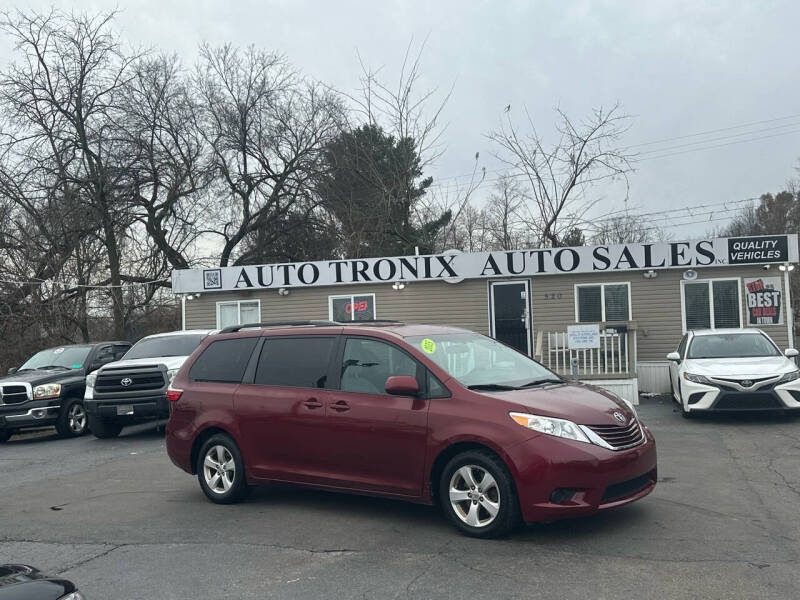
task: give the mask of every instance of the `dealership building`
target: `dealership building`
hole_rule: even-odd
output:
[[[374,258],[178,270],[172,276],[173,292],[182,296],[183,328],[220,328],[231,325],[269,321],[323,320],[343,321],[384,320],[453,325],[487,334],[521,350],[559,373],[595,382],[636,402],[639,392],[666,392],[669,388],[667,353],[675,350],[688,329],[743,327],[760,327],[782,348],[793,346],[789,275],[798,259],[798,237],[793,234],[764,236],[468,253],[450,251],[436,255]]]

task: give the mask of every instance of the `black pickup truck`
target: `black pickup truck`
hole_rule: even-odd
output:
[[[107,341],[95,343],[59,346],[40,351],[25,362],[21,367],[9,369],[8,375],[0,377],[0,442],[6,442],[16,431],[54,425],[60,437],[75,437],[87,432],[87,415],[83,402],[86,376],[91,372],[122,357],[132,345],[127,341]]]

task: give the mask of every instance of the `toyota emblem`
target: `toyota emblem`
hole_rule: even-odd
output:
[[[625,417],[621,412],[617,411],[613,413],[613,417],[618,421],[621,423],[625,423]]]
[[[753,385],[753,381],[748,379],[744,379],[746,380],[741,380],[740,385],[743,387],[750,387]]]
[[[124,377],[120,382],[121,385],[125,387],[132,385],[133,381],[130,377]]]

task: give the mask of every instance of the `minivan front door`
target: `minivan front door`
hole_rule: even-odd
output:
[[[528,279],[519,281],[504,281],[490,282],[490,328],[492,337],[529,355],[531,354],[530,330],[530,287]]]
[[[326,430],[318,441],[325,447],[332,484],[338,487],[416,497],[422,495],[423,475],[427,437],[428,400],[418,397],[388,395],[385,391],[386,379],[392,375],[413,375],[420,381],[424,369],[416,360],[394,345],[374,338],[347,337],[340,351],[339,390],[330,392],[330,399],[327,407]]]

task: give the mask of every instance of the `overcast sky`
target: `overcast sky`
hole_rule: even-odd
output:
[[[797,32],[800,21],[800,3],[759,0],[724,3],[676,0],[636,2],[377,1],[361,2],[163,0],[72,2],[65,0],[58,5],[91,12],[120,7],[117,25],[124,41],[176,52],[192,64],[200,41],[256,45],[283,53],[303,73],[349,91],[358,87],[358,53],[374,67],[384,66],[386,75],[397,72],[409,41],[427,39],[422,68],[428,85],[455,89],[444,113],[446,151],[430,173],[442,184],[459,184],[472,169],[476,151],[491,180],[499,166],[484,134],[499,123],[504,107],[510,103],[515,118],[527,107],[541,133],[553,129],[555,105],[577,118],[588,115],[592,107],[620,102],[635,117],[623,143],[645,152],[630,179],[630,210],[644,213],[711,204],[717,219],[738,200],[780,190],[793,175],[800,156],[800,67]],[[672,212],[666,224],[674,237],[698,237],[724,222],[695,214],[710,209]],[[617,189],[596,190],[604,198],[595,211],[598,215],[623,208],[623,193]],[[725,128],[719,132],[649,145],[638,145]],[[44,9],[52,3],[32,1],[18,6]],[[718,148],[692,152],[697,142]],[[0,47],[6,57],[10,48],[7,38]]]

